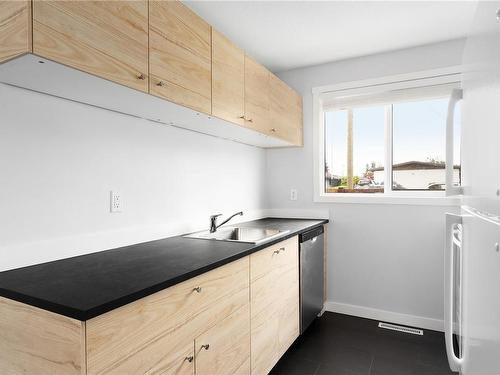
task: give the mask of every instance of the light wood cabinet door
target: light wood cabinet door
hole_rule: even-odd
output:
[[[294,145],[303,145],[302,114],[302,97],[277,77],[273,73],[270,76],[270,130],[272,135],[290,142]]]
[[[299,335],[299,279],[298,256],[298,237],[293,238],[251,255],[250,265],[251,269],[251,368],[253,374],[267,374]]]
[[[248,56],[245,56],[245,116],[246,124],[253,129],[265,134],[270,134],[269,117],[269,86],[270,72],[263,66]]]
[[[177,103],[205,113],[211,114],[211,29],[209,24],[207,23],[179,1],[150,1],[150,72],[151,76],[150,85],[150,93]]]
[[[21,1],[17,0],[3,1],[0,1],[0,62],[2,62],[31,51],[31,1]]]
[[[36,54],[94,75],[146,92],[148,91],[148,0],[126,1],[49,1],[35,0],[33,4],[33,50]]]
[[[250,374],[250,314],[249,305],[247,304],[204,333],[195,340],[196,372],[197,375],[217,375]]]
[[[245,58],[244,51],[239,48],[223,35],[212,28],[212,114],[222,119],[244,126],[245,122],[244,118],[245,114],[244,101],[245,87],[244,89],[245,68],[244,70]]]

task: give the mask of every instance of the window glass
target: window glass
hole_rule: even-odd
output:
[[[445,190],[445,170],[446,124],[448,98],[433,99],[396,103],[392,105],[393,127],[393,145],[392,186],[393,190]],[[458,179],[459,169],[454,170]]]
[[[325,193],[382,193],[384,176],[383,172],[384,152],[385,106],[374,106],[325,112]],[[382,174],[378,171],[382,167]]]

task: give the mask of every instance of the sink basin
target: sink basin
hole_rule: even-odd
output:
[[[183,236],[184,237],[210,240],[231,241],[237,242],[252,243],[254,244],[266,241],[289,232],[289,230],[283,231],[275,229],[244,227],[222,227],[212,234],[208,231],[197,232]]]

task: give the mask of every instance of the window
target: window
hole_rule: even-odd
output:
[[[318,187],[322,195],[356,194],[385,195],[444,196],[446,188],[446,177],[448,168],[453,168],[453,188],[459,187],[461,182],[460,147],[460,112],[455,108],[452,135],[448,146],[453,148],[452,165],[447,165],[447,121],[450,99],[453,90],[459,87],[459,74],[445,74],[436,76],[349,88],[316,92],[319,128],[319,165],[321,169]]]

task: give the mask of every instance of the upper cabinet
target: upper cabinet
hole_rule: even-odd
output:
[[[270,77],[270,72],[263,66],[249,57],[245,55],[245,120],[250,127],[262,133],[270,135],[269,107]]]
[[[179,1],[150,1],[149,19],[150,45],[150,93],[205,113],[211,114],[211,26]]]
[[[299,147],[303,144],[302,121],[302,98],[292,89],[277,77],[271,73],[270,78],[270,114],[269,118],[271,127],[270,131],[278,137],[286,140]]]
[[[127,86],[146,92],[148,91],[148,1],[46,1],[34,0],[33,5],[33,52],[38,55]]]
[[[222,34],[212,28],[212,114],[222,119],[241,125],[245,125],[244,101],[245,85],[245,53]]]
[[[12,1],[0,1],[0,62],[2,62],[26,53],[31,52],[31,1]]]
[[[302,99],[297,93],[218,31],[178,0],[103,0],[99,1],[21,0],[0,0],[0,64],[0,82],[7,83],[167,124],[174,125],[223,138],[263,147],[302,146]],[[136,90],[124,90],[113,83],[127,86]],[[106,80],[90,79],[86,72]]]

